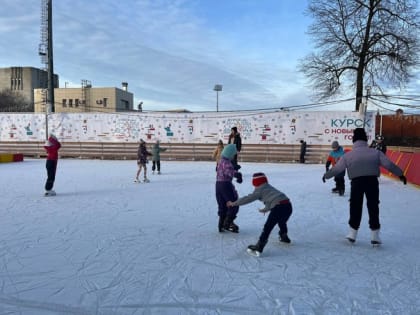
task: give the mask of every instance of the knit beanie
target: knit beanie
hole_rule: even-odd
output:
[[[340,146],[339,145],[338,141],[333,141],[331,146],[333,150],[334,149],[336,149]]]
[[[264,173],[254,173],[253,176],[252,181],[252,185],[256,187],[260,186],[261,185],[268,182],[267,178]]]
[[[359,140],[367,141],[367,136],[365,131],[364,128],[355,128],[353,134],[353,140],[352,138],[353,143]]]
[[[229,144],[225,146],[222,151],[221,156],[229,159],[230,160],[234,159],[233,158],[237,153],[236,145],[234,144]]]

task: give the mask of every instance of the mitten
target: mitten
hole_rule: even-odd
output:
[[[322,180],[325,184],[326,181],[325,174],[322,178]]]
[[[243,181],[242,174],[239,172],[238,172],[233,176],[235,176],[237,183],[242,183]]]
[[[404,175],[400,175],[402,176],[399,176],[399,179],[404,183],[402,184],[406,185],[407,181],[405,176]]]

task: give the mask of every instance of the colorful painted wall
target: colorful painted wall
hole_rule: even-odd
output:
[[[244,143],[257,144],[267,143],[284,144],[297,144],[302,138],[309,144],[326,145],[337,139],[342,145],[350,145],[353,128],[364,126],[370,138],[374,138],[375,126],[375,118],[373,113],[367,113],[365,117],[356,112],[290,112],[276,111],[274,112],[190,113],[132,113],[55,113],[48,116],[48,131],[54,133],[61,141],[82,142],[115,142],[119,141],[136,142],[141,138],[150,141],[159,140],[169,143],[215,143],[220,139],[227,140],[231,127],[237,126]],[[0,141],[43,141],[46,136],[46,114],[31,114],[5,113],[0,115]]]

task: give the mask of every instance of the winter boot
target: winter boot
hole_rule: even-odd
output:
[[[279,238],[280,242],[287,244],[290,244],[291,242],[291,241],[288,236],[287,233],[284,233],[280,234]]]
[[[351,243],[354,243],[356,241],[357,233],[358,231],[350,227],[349,230],[349,232],[346,237]]]
[[[378,245],[382,244],[382,242],[379,235],[380,230],[378,229],[376,230],[372,230],[371,233],[371,244],[374,245]]]
[[[247,249],[247,252],[252,255],[257,257],[260,256],[263,251],[264,248],[267,242],[268,241],[263,242],[260,240],[254,245],[249,245]]]

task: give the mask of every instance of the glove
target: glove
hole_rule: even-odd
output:
[[[325,174],[322,178],[322,180],[325,184],[326,181]]]
[[[242,174],[239,172],[237,172],[234,176],[236,179],[237,183],[239,183],[239,184],[243,182]]]
[[[399,179],[404,183],[402,184],[406,185],[407,181],[406,177],[404,175],[400,175],[402,176],[399,176]]]

